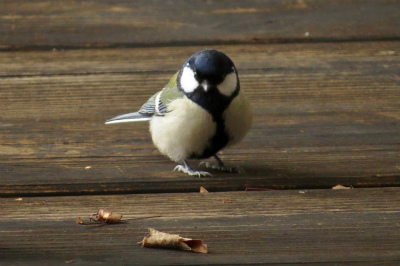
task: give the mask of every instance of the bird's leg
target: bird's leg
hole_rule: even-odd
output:
[[[177,170],[181,172],[185,173],[191,176],[196,176],[200,177],[205,176],[212,176],[209,172],[203,171],[195,171],[190,168],[186,161],[187,160],[183,160],[184,165],[177,165],[174,169],[174,171]]]
[[[205,165],[206,168],[209,168],[232,173],[233,172],[240,173],[244,171],[239,168],[231,167],[230,166],[226,166],[223,162],[217,155],[213,155],[217,162],[217,164],[215,164],[207,162],[201,162],[199,166],[201,165]]]

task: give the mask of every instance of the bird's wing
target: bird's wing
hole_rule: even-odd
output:
[[[139,113],[146,115],[153,115],[162,116],[169,111],[168,108],[168,104],[174,100],[182,97],[185,95],[177,88],[177,79],[179,72],[177,72],[170,80],[167,85],[163,89],[163,90],[155,94],[143,105],[139,111]]]
[[[158,99],[156,99],[160,96],[158,95],[163,91],[159,91],[148,99],[148,101],[144,104],[142,106],[138,112],[138,113],[145,114],[151,116],[155,114],[157,112],[156,109],[157,104],[156,103]]]
[[[106,121],[105,124],[113,124],[122,123],[133,122],[148,121],[150,120],[152,115],[148,115],[142,114],[138,112],[135,112],[131,113],[120,115]]]
[[[168,104],[175,99],[185,96],[178,88],[177,85],[177,79],[179,72],[177,72],[170,80],[163,90],[158,92],[151,97],[149,99],[145,104],[143,104],[139,111],[131,113],[120,115],[111,119],[106,121],[106,124],[111,124],[131,122],[147,121],[150,120],[153,115],[162,116],[168,111]]]

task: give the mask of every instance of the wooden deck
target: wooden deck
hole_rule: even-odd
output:
[[[177,265],[248,265],[259,264],[282,265],[400,265],[400,56],[400,1],[367,1],[299,0],[295,1],[130,1],[66,1],[60,2],[48,1],[0,3],[0,251],[0,265]],[[204,48],[213,48],[223,51],[234,61],[239,72],[242,87],[253,105],[254,121],[252,129],[242,143],[221,153],[221,157],[227,164],[240,166],[246,172],[238,174],[212,172],[214,177],[196,178],[172,171],[176,165],[158,152],[151,142],[147,122],[104,126],[104,121],[119,114],[134,111],[148,98],[162,87],[190,55]],[[184,236],[203,239],[209,247],[208,255],[182,251],[142,248],[136,243],[146,236],[148,227]],[[120,224],[83,226],[74,223],[79,216],[86,221],[100,208],[124,214]],[[346,190],[331,190],[339,184],[355,188]],[[201,185],[211,193],[199,194]],[[196,168],[199,161],[191,161]]]

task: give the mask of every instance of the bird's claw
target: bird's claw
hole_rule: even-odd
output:
[[[209,172],[203,171],[195,171],[189,168],[182,165],[177,165],[174,169],[175,172],[176,170],[187,174],[191,176],[205,177],[207,176],[212,177],[212,176]]]
[[[216,164],[208,162],[203,161],[198,165],[200,166],[204,165],[206,168],[213,169],[226,172],[235,173],[242,173],[244,172],[241,168],[237,167],[232,167],[224,165]]]

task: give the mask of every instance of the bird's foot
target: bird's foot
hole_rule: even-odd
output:
[[[205,177],[208,176],[212,177],[212,176],[209,172],[203,171],[196,171],[192,170],[187,164],[185,165],[178,165],[174,168],[174,172],[176,170],[187,174],[191,176]]]
[[[203,161],[198,165],[200,166],[204,165],[207,168],[221,171],[225,172],[236,173],[242,173],[243,171],[241,168],[237,167],[225,166],[227,165],[223,164],[222,165],[218,163],[216,164],[208,162]]]

